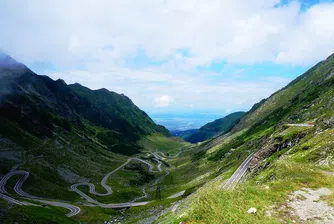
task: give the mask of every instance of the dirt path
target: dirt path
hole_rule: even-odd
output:
[[[333,193],[329,189],[325,188],[321,188],[316,190],[313,190],[308,188],[304,188],[292,193],[290,196],[290,200],[288,204],[295,212],[299,219],[306,222],[310,221],[313,223],[319,223],[334,224],[334,207],[329,206],[325,201],[321,201],[321,197],[330,195]]]

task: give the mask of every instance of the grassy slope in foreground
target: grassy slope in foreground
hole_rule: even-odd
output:
[[[331,128],[318,135],[314,135],[313,130],[296,146],[275,153],[262,162],[267,168],[259,171],[249,176],[249,180],[243,183],[233,191],[221,191],[221,181],[211,181],[193,196],[185,200],[180,207],[184,207],[176,213],[170,213],[159,221],[159,223],[178,223],[182,221],[187,221],[187,223],[284,223],[291,223],[294,221],[300,222],[298,217],[291,214],[289,209],[286,208],[289,193],[304,188],[310,188],[314,189],[326,187],[334,193],[334,165],[333,161],[329,161],[329,165],[327,165],[328,158],[333,158],[334,154],[334,145],[331,140],[334,135],[334,129]],[[258,210],[256,215],[251,215],[246,212],[250,207],[254,207]],[[324,201],[334,206],[334,196],[333,194]],[[305,151],[306,146],[311,147]],[[228,177],[229,173],[223,177]],[[269,212],[271,216],[267,217]]]
[[[212,140],[209,150],[200,152],[195,156],[196,160],[218,162],[226,165],[226,172],[214,181],[209,183],[196,194],[182,202],[177,213],[170,213],[157,222],[162,223],[178,223],[185,220],[189,223],[283,223],[295,221],[299,221],[295,215],[290,215],[289,209],[283,209],[290,192],[304,188],[315,188],[326,187],[333,191],[334,182],[333,177],[334,165],[334,145],[332,140],[334,135],[334,57],[332,56],[320,63],[298,78],[281,91],[274,94],[256,109],[248,114],[233,130],[229,138],[225,136]],[[249,153],[258,149],[257,158],[252,161],[251,174],[248,175],[247,181],[243,183],[233,191],[225,192],[220,189],[222,181],[230,176],[244,157],[242,153]],[[284,123],[301,123],[310,121],[314,123],[315,127],[287,127]],[[251,207],[255,207],[259,210],[256,215],[248,215],[247,210]],[[333,194],[327,198],[327,202],[333,204]],[[267,211],[272,213],[271,217],[266,216]]]

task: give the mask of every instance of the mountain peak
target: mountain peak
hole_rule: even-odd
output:
[[[2,51],[0,49],[0,68],[21,68],[25,67],[24,65],[18,62],[14,59]]]
[[[61,83],[64,85],[67,85],[65,81],[62,79],[57,79],[56,82]]]

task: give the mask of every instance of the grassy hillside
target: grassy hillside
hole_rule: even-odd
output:
[[[43,207],[35,207],[15,206],[0,198],[0,223],[96,223],[102,221],[109,220],[111,216],[121,214],[111,209],[104,209],[97,207],[83,206],[87,201],[69,189],[72,184],[86,182],[95,184],[97,191],[104,193],[105,189],[101,187],[100,182],[106,174],[117,168],[128,160],[130,156],[141,158],[145,156],[147,151],[159,150],[172,153],[190,145],[178,138],[171,138],[169,131],[162,126],[155,124],[147,114],[134,105],[128,97],[104,89],[96,90],[91,90],[78,84],[68,85],[62,80],[55,81],[45,76],[39,76],[24,66],[7,56],[1,58],[0,63],[0,178],[14,170],[24,170],[30,173],[29,178],[24,182],[22,189],[32,195],[51,200],[60,200],[81,206],[81,213],[72,218],[66,218],[66,209],[51,206]],[[114,193],[105,197],[90,195],[86,186],[78,188],[100,202],[111,203],[126,202],[143,195],[142,188],[147,185],[153,185],[154,181],[161,177],[163,173],[150,173],[148,167],[141,163],[131,162],[106,182],[113,189]],[[13,189],[19,176],[10,177],[5,189],[15,198],[20,199]],[[154,191],[148,192],[150,198],[154,198]],[[155,160],[148,158],[147,161],[156,164]],[[162,164],[163,170],[168,165]],[[172,189],[170,193],[177,193]]]
[[[57,126],[58,127],[70,132],[75,129],[80,129],[85,137],[89,136],[102,144],[109,150],[118,153],[129,155],[139,152],[140,147],[137,143],[142,136],[158,133],[166,136],[170,136],[169,131],[162,126],[156,125],[148,115],[133,104],[131,100],[127,97],[104,89],[96,90],[91,90],[78,84],[68,86],[64,81],[60,80],[55,81],[45,76],[38,76],[23,65],[16,62],[8,56],[3,61],[0,70],[1,95],[0,102],[0,116],[17,124],[24,130],[33,135],[40,138],[53,137]]]
[[[193,143],[201,142],[209,139],[219,134],[223,134],[226,133],[238,123],[243,116],[244,116],[245,112],[236,112],[231,114],[230,114],[223,118],[218,119],[203,126],[198,130],[194,133],[184,138],[187,141]]]
[[[314,66],[305,73],[293,81],[281,90],[275,93],[268,98],[257,105],[257,108],[246,115],[233,130],[235,132],[254,125],[265,122],[268,119],[279,113],[280,110],[284,110],[280,114],[285,115],[290,113],[287,121],[304,121],[317,115],[318,111],[309,109],[312,105],[312,102],[316,99],[326,95],[322,92],[330,90],[333,86],[333,78],[334,54],[323,61]],[[300,116],[292,116],[293,114],[299,112]],[[301,111],[295,110],[301,107]],[[329,107],[325,103],[324,106]],[[319,113],[323,111],[319,111]]]
[[[200,150],[193,157],[193,161],[198,161],[202,164],[220,164],[222,172],[193,195],[178,204],[178,208],[159,219],[158,223],[178,223],[184,221],[188,223],[304,223],[298,214],[291,208],[293,200],[291,194],[296,191],[303,189],[318,189],[325,187],[330,191],[334,192],[334,181],[333,177],[334,169],[334,145],[332,140],[334,135],[334,56],[330,57],[315,66],[292,82],[286,87],[254,106],[228,134],[217,137],[200,145]],[[222,191],[221,186],[224,181],[229,178],[241,163],[251,152],[256,152],[251,162],[250,170],[239,187],[232,191]],[[327,203],[333,206],[333,194],[321,197],[318,203]],[[289,124],[311,123],[315,126],[290,126]],[[246,213],[252,206],[258,210],[255,215]],[[311,218],[310,223],[314,222],[317,218]]]
[[[228,128],[229,132],[221,134],[207,141],[194,145],[177,138],[166,137],[167,133],[158,126],[141,127],[146,122],[150,122],[141,112],[135,109],[127,98],[104,90],[92,91],[76,84],[68,86],[61,81],[47,83],[33,76],[38,84],[38,88],[34,85],[19,84],[2,92],[18,91],[21,97],[0,101],[6,110],[0,118],[1,174],[5,174],[12,169],[28,170],[32,174],[23,186],[23,190],[34,195],[82,203],[87,201],[67,189],[72,183],[83,182],[94,183],[101,190],[99,183],[104,175],[126,161],[129,157],[123,154],[119,154],[113,144],[124,145],[129,154],[140,152],[136,156],[157,165],[155,158],[149,151],[158,151],[166,156],[163,162],[164,173],[150,173],[148,167],[136,162],[130,163],[106,181],[116,193],[105,197],[91,196],[99,201],[108,203],[127,201],[142,194],[141,189],[146,185],[147,199],[154,201],[143,207],[132,208],[124,212],[81,205],[82,213],[69,219],[59,215],[65,212],[58,208],[36,208],[12,206],[1,200],[0,205],[6,213],[3,219],[6,223],[18,222],[23,223],[58,223],[96,223],[100,221],[114,220],[115,216],[125,216],[124,223],[153,223],[181,223],[263,223],[304,223],[290,207],[289,195],[298,190],[309,188],[314,190],[325,187],[334,192],[334,147],[333,143],[334,131],[334,57],[331,56],[292,82],[286,87],[255,105],[241,120]],[[246,176],[234,191],[221,191],[221,184],[229,178],[251,152],[255,153]],[[321,197],[318,201],[334,205],[333,193]],[[184,199],[176,203],[182,196],[172,199],[166,197],[185,190]],[[8,191],[13,194],[15,179],[11,179],[8,185]],[[163,200],[155,200],[159,185]],[[258,210],[255,215],[246,213],[251,206]],[[290,126],[299,123],[313,124],[314,126]],[[79,187],[82,191],[88,194],[88,187]],[[52,113],[47,116],[42,112],[44,108]],[[162,176],[161,182],[157,185],[151,185]],[[24,103],[24,107],[16,107],[18,101]],[[209,124],[209,130],[215,130],[215,124]],[[73,100],[77,105],[73,106],[66,102]],[[17,74],[13,79],[5,79],[15,83]],[[40,88],[48,88],[42,95]],[[37,105],[36,109],[32,111],[33,105]],[[103,108],[110,112],[104,113]]]

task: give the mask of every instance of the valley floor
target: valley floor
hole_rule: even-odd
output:
[[[194,149],[192,145],[175,138],[168,139],[160,136],[151,136],[143,140],[142,144],[147,150],[133,157],[121,157],[112,155],[114,161],[118,161],[110,166],[111,172],[107,172],[100,178],[88,178],[65,169],[57,169],[58,175],[73,182],[73,178],[77,179],[78,183],[66,186],[58,185],[58,191],[70,194],[71,198],[51,196],[55,190],[44,187],[40,184],[33,169],[29,168],[25,172],[25,166],[16,167],[16,171],[9,171],[3,174],[0,184],[1,193],[0,197],[1,219],[3,223],[11,223],[17,221],[21,223],[29,223],[37,221],[41,223],[59,223],[94,222],[100,220],[108,221],[116,219],[128,222],[136,222],[140,219],[151,216],[151,211],[162,210],[185,195],[190,193],[209,178],[208,176],[196,180],[200,175],[205,174],[210,170],[211,166],[196,167],[194,163],[189,162]],[[38,148],[53,147],[63,138],[61,136],[46,141]],[[40,219],[45,214],[49,214],[47,218]],[[75,142],[75,136],[69,145]],[[11,151],[4,148],[5,153]],[[159,197],[157,193],[158,187],[160,192]],[[191,168],[194,172],[188,172]],[[136,208],[132,206],[141,206]]]

